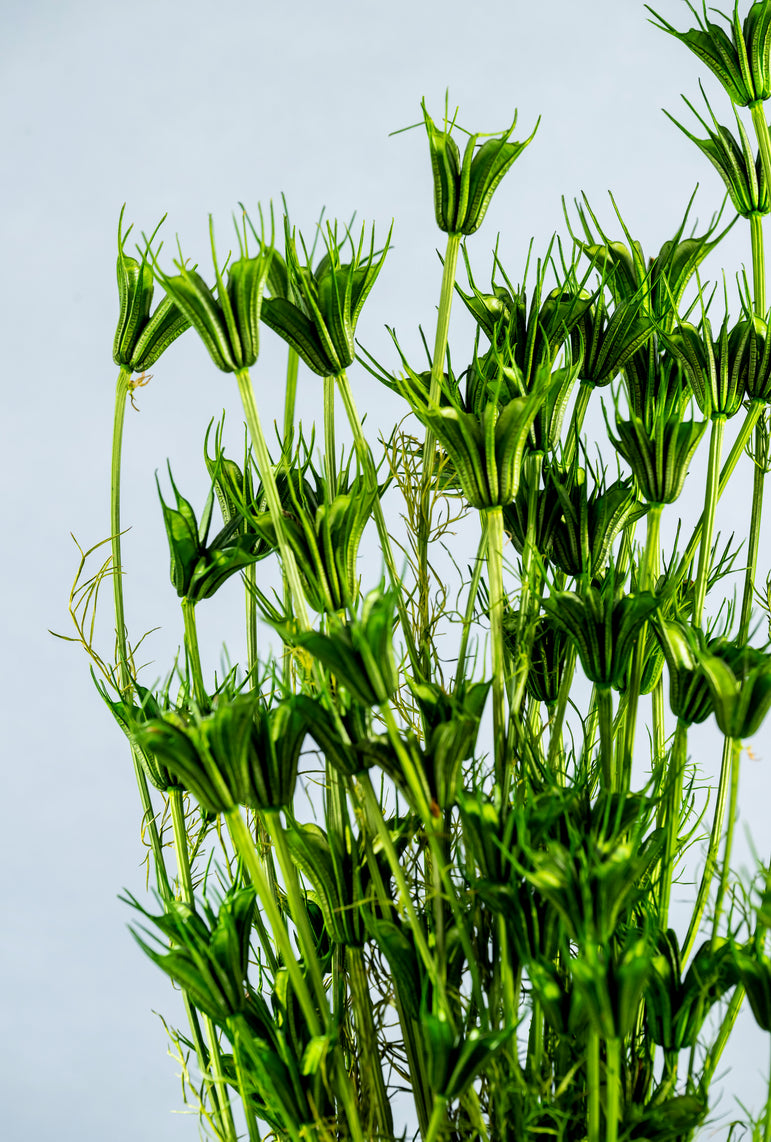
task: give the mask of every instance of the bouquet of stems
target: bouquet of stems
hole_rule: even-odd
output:
[[[687,32],[650,13],[718,76],[734,108],[735,130],[693,110],[706,137],[681,127],[719,171],[735,214],[750,223],[752,281],[739,279],[740,316],[708,316],[716,294],[702,283],[698,268],[731,226],[687,229],[690,206],[656,255],[648,258],[621,218],[605,229],[586,198],[565,213],[570,242],[555,239],[516,284],[495,253],[490,287],[476,284],[467,239],[480,228],[493,193],[534,136],[470,134],[422,109],[433,176],[435,220],[446,237],[435,335],[423,365],[407,359],[393,333],[394,360],[379,362],[356,342],[356,323],[383,266],[391,239],[326,223],[310,250],[285,213],[277,238],[273,210],[237,224],[238,255],[218,260],[211,226],[212,281],[180,258],[165,269],[155,231],[130,253],[122,213],[118,233],[119,310],[109,558],[91,575],[84,552],[70,607],[100,693],[126,737],[139,789],[155,902],[131,898],[137,943],[180,989],[188,1023],[172,1032],[187,1094],[207,1134],[217,1139],[545,1142],[686,1142],[709,1117],[711,1083],[745,996],[760,1027],[771,1032],[771,879],[763,868],[752,885],[741,887],[730,869],[742,748],[771,708],[771,654],[758,644],[761,611],[771,620],[771,588],[758,590],[757,554],[770,445],[771,357],[762,220],[771,210],[771,144],[764,105],[771,94],[771,0],[714,21],[706,7]],[[204,454],[212,489],[200,515],[174,484],[160,496],[185,647],[163,685],[141,683],[124,618],[121,542],[121,448],[127,403],[169,344],[191,327],[238,386],[248,433],[242,454],[226,453],[222,426],[207,432]],[[198,653],[197,607],[238,576],[245,590],[246,662],[215,681]],[[252,385],[262,324],[288,344],[284,421],[271,454]],[[715,507],[746,452],[755,470],[747,548],[715,537]],[[404,400],[405,419],[375,443],[364,434],[348,372],[356,362],[364,384],[382,383]],[[724,742],[717,791],[700,814],[688,729],[713,717]],[[686,926],[670,926],[670,901],[687,849],[705,832],[708,847]],[[709,450],[703,512],[691,533],[676,513],[698,446]],[[296,413],[299,362],[323,379],[321,447]],[[114,662],[98,655],[92,634],[98,591],[106,576],[113,581],[116,638]],[[477,332],[459,373],[447,349],[452,301],[471,313]],[[456,560],[458,604],[452,607],[440,553],[459,522],[478,547]],[[602,402],[607,433],[594,463],[583,420],[590,402]],[[378,542],[379,581],[361,584],[358,556],[362,540]],[[300,808],[300,762],[322,791],[310,810]],[[661,550],[664,509],[678,521],[676,546]],[[751,1136],[771,1140],[771,1092]],[[353,436],[348,455],[336,445],[335,420],[343,415]],[[276,560],[284,587],[270,592],[260,564]],[[724,586],[735,571],[743,576],[738,608]]]

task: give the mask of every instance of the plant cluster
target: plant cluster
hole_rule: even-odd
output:
[[[215,1139],[392,1139],[453,1140],[686,1142],[709,1117],[711,1084],[745,994],[759,1026],[771,1032],[770,893],[764,873],[743,893],[730,869],[742,749],[771,708],[771,653],[757,644],[759,607],[771,614],[755,583],[764,481],[768,469],[771,360],[762,221],[770,209],[771,0],[715,23],[706,7],[686,33],[652,14],[720,79],[734,109],[738,133],[699,116],[707,138],[690,135],[719,171],[734,211],[750,223],[752,282],[740,281],[741,316],[716,320],[698,269],[729,228],[686,232],[689,209],[657,254],[647,258],[617,211],[618,235],[606,232],[586,199],[565,214],[571,243],[555,242],[516,285],[495,253],[490,289],[476,284],[468,249],[497,187],[533,138],[469,134],[461,155],[455,118],[436,124],[423,104],[438,227],[446,236],[435,339],[424,367],[408,360],[393,334],[395,361],[384,365],[356,344],[356,326],[390,248],[365,230],[319,224],[320,258],[283,215],[283,242],[243,212],[237,255],[219,263],[211,227],[213,285],[182,257],[164,270],[155,232],[129,255],[121,218],[118,234],[119,313],[110,557],[88,578],[85,552],[70,606],[102,697],[129,741],[158,901],[150,908],[132,897],[138,944],[181,990],[189,1025],[173,1032],[188,1098]],[[192,327],[218,369],[235,377],[249,434],[243,456],[226,454],[221,425],[203,447],[212,489],[200,515],[170,477],[161,505],[184,632],[184,653],[163,686],[142,684],[124,620],[120,499],[121,446],[127,402],[167,346]],[[672,927],[670,900],[688,849],[701,836],[696,769],[688,754],[689,728],[714,717],[724,744],[703,866],[687,928]],[[197,648],[196,609],[237,576],[245,590],[247,661],[213,684]],[[746,450],[755,469],[740,609],[722,595],[739,550],[714,536],[716,505]],[[263,324],[288,344],[285,417],[277,451],[269,451],[251,381]],[[403,398],[406,419],[376,446],[365,437],[348,374],[353,363]],[[664,509],[674,516],[696,450],[709,448],[703,512],[684,549],[661,551]],[[460,519],[479,537],[453,609],[438,561],[446,536]],[[323,448],[296,415],[299,362],[324,380]],[[105,575],[115,589],[115,665],[93,648],[93,610]],[[468,366],[458,373],[447,348],[454,296],[477,326]],[[593,463],[583,418],[602,397],[608,439]],[[359,547],[374,531],[383,563],[379,582],[361,585]],[[300,765],[321,788],[317,814],[300,806]],[[269,594],[257,564],[277,559],[284,589]],[[336,447],[335,422],[343,411],[355,443],[347,456]],[[398,1092],[411,1099],[412,1124],[401,1134],[393,1111]],[[387,525],[383,503],[399,495],[405,529]],[[754,1124],[755,1136],[771,1139],[771,1099]],[[734,416],[741,425],[727,450],[726,425]],[[749,110],[758,151],[738,114]]]

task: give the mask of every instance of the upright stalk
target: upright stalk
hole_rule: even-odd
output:
[[[686,962],[695,944],[717,864],[717,854],[725,815],[726,801],[733,767],[734,751],[732,739],[725,737],[724,742],[715,811],[704,869],[698,891],[697,898],[682,951],[682,961]]]
[[[678,718],[671,754],[666,790],[662,806],[661,823],[666,831],[665,849],[661,864],[659,903],[659,928],[665,933],[668,926],[668,914],[675,863],[675,853],[679,831],[680,813],[684,775],[687,756],[687,724]]]
[[[418,602],[419,624],[417,640],[421,664],[426,677],[430,676],[430,649],[428,631],[430,626],[429,603],[430,589],[428,559],[428,546],[431,529],[431,485],[433,480],[435,461],[435,449],[433,432],[426,426],[424,443],[417,544],[419,581],[418,586]],[[429,401],[433,404],[438,403],[447,347],[450,317],[461,234],[448,234],[444,262],[431,373]]]
[[[719,468],[726,417],[722,415],[712,417],[711,427],[709,460],[705,492],[705,503],[703,515],[704,525],[701,542],[694,603],[693,623],[698,626],[701,622],[702,612],[706,594],[710,562],[715,513],[719,492]]]
[[[624,722],[624,765],[623,772],[625,787],[628,787],[631,777],[637,710],[642,680],[648,626],[647,621],[641,628],[633,653],[628,690],[628,701]],[[663,504],[650,504],[647,519],[647,532],[645,548],[639,572],[639,590],[647,591],[652,589],[658,569],[660,540],[660,524]],[[658,738],[662,737],[659,726]]]
[[[508,793],[509,776],[506,772],[505,664],[503,638],[504,602],[502,569],[503,527],[502,507],[498,506],[487,510],[487,553],[489,585],[490,630],[493,678],[493,732],[496,782],[501,790],[501,796],[505,804]]]
[[[330,500],[334,498],[337,491],[335,428],[335,411],[334,407],[335,389],[335,378],[331,376],[326,376],[323,382],[323,407],[325,455],[325,472]]]
[[[303,630],[308,630],[310,626],[305,598],[293,552],[287,542],[282,522],[283,515],[269,453],[257,409],[248,369],[242,369],[235,373],[247,423],[254,448],[257,465],[272,521],[275,528],[282,564],[282,568],[287,577],[294,610],[294,616]]]

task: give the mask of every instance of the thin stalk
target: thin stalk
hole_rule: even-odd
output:
[[[217,1110],[217,1128],[226,1142],[236,1142],[237,1135],[227,1092],[218,1037],[212,1020],[207,1016],[203,1016],[209,1044],[209,1055],[214,1076],[212,1080],[201,1034],[198,1014],[183,987],[183,998],[191,1029],[199,1067],[206,1087],[213,1092]],[[174,844],[177,860],[179,885],[182,900],[190,906],[194,907],[194,897],[187,845],[187,838],[182,800],[183,792],[180,787],[173,787],[168,792],[172,818]]]
[[[591,1028],[588,1033],[587,1054],[587,1120],[588,1142],[600,1142],[600,1081],[599,1034]]]
[[[716,897],[712,936],[713,947],[717,939],[718,929],[730,873],[730,864],[734,831],[736,821],[741,749],[741,741],[737,739],[727,739],[731,744],[730,783],[727,824],[722,867]]]
[[[669,772],[667,776],[667,789],[662,815],[661,824],[666,830],[664,855],[662,859],[660,877],[659,928],[665,932],[668,927],[668,913],[675,866],[675,853],[679,831],[680,809],[687,753],[687,724],[678,718],[670,759]]]
[[[343,371],[336,378],[353,434],[357,454],[366,478],[369,492],[375,492],[373,512],[380,542],[382,554],[388,570],[390,582],[395,591],[396,605],[411,664],[413,671],[419,672],[419,658],[412,632],[412,628],[403,597],[402,582],[396,568],[390,539],[377,489],[378,485],[377,476],[371,451],[363,433],[347,374]]]
[[[266,911],[274,939],[280,951],[312,1036],[321,1036],[323,1030],[306,981],[300,969],[286,926],[267,881],[252,837],[238,807],[225,814],[234,844],[250,875],[254,886]]]
[[[613,718],[613,698],[610,686],[596,685],[597,710],[600,736],[600,769],[603,787],[606,792],[616,792],[616,767],[614,763]]]
[[[248,1026],[241,1015],[230,1019],[233,1044],[233,1056],[237,1081],[246,1120],[249,1142],[260,1142],[261,1137],[249,1094],[247,1075],[242,1054],[241,1036],[245,1032],[249,1035]],[[292,1142],[299,1142],[299,1134],[286,1115],[287,1121],[286,1126]]]
[[[438,1095],[435,1095],[430,1122],[425,1138],[425,1142],[436,1142],[440,1135],[440,1132],[446,1120],[446,1114],[447,1100]]]
[[[764,1126],[763,1142],[771,1142],[771,1062],[769,1068],[769,1074],[767,1086],[767,1097]]]
[[[724,415],[712,417],[711,427],[709,460],[705,491],[705,504],[702,518],[705,522],[701,542],[695,592],[693,623],[698,626],[701,622],[703,607],[706,595],[715,513],[719,492],[719,468],[723,437],[726,419]]]
[[[323,382],[323,412],[325,451],[324,456],[325,471],[330,499],[334,498],[337,492],[336,453],[335,436],[335,410],[334,406],[335,388],[335,376],[326,376]]]
[[[767,184],[771,186],[771,139],[769,135],[769,127],[766,119],[763,102],[757,102],[751,106],[750,111],[755,130]],[[761,315],[765,317],[765,303]],[[765,287],[765,276],[763,272],[762,279]],[[756,307],[759,299],[756,293]]]
[[[290,346],[288,352],[284,412],[284,424],[283,437],[286,442],[293,436],[299,361],[299,357],[295,349]]]
[[[328,1031],[331,1030],[331,1015],[316,953],[316,944],[309,922],[295,865],[291,857],[279,816],[278,810],[267,810],[262,813],[266,829],[274,845],[287,894],[291,916],[295,926],[303,953],[303,958],[306,970],[310,976],[319,1010],[324,1013]]]
[[[574,458],[583,423],[594,386],[585,382],[581,382],[578,389],[569,427],[566,437],[564,456],[564,466],[569,470]]]
[[[130,371],[122,368],[117,377],[112,444],[110,498],[110,522],[115,619],[118,665],[118,683],[122,696],[127,696],[132,684],[128,653],[124,606],[121,542],[121,490],[122,446],[126,401],[131,388]],[[143,813],[141,827],[148,830],[153,856],[158,892],[164,901],[169,901],[172,895],[161,842],[146,775],[136,748],[131,747],[132,761]]]
[[[732,739],[726,737],[724,741],[715,811],[704,869],[698,891],[697,898],[682,951],[682,961],[686,962],[693,948],[699,930],[717,863],[717,855],[725,813],[726,801],[731,775],[733,755]]]
[[[257,680],[258,652],[258,627],[256,593],[257,578],[256,569],[256,564],[252,563],[244,569],[245,581],[246,627],[248,680],[250,689],[254,688]]]
[[[620,1101],[619,1097],[620,1093],[621,1074],[620,1063],[620,1040],[616,1038],[606,1040],[606,1142],[617,1142]]]
[[[753,492],[744,587],[738,640],[741,644],[747,641],[752,614],[763,505],[765,474],[763,463],[768,451],[767,439],[768,427],[760,422],[756,426]]]
[[[254,448],[256,461],[272,522],[276,532],[283,570],[287,577],[294,610],[294,616],[302,630],[308,630],[310,626],[305,598],[293,552],[288,544],[282,522],[283,516],[270,457],[261,424],[248,369],[242,369],[235,373],[247,423]]]
[[[465,666],[470,630],[473,619],[480,580],[485,560],[487,545],[487,520],[486,513],[480,513],[481,525],[480,541],[476,556],[464,614],[460,646],[458,651],[455,686],[456,697],[465,678]]]
[[[210,705],[209,697],[204,685],[197,630],[195,606],[195,602],[185,596],[181,601],[184,623],[186,656],[192,678],[194,697],[201,713],[207,713]]]
[[[757,400],[751,400],[747,415],[720,473],[717,497],[721,497],[749,440],[750,436],[765,408],[764,402]],[[693,560],[701,539],[705,518],[703,513],[695,527],[688,545],[677,569],[673,586],[681,582]]]
[[[502,570],[503,526],[502,508],[498,506],[487,511],[487,554],[489,585],[489,611],[493,682],[492,692],[493,710],[493,731],[495,766],[495,780],[501,791],[504,804],[508,794],[508,775],[505,771],[506,750],[505,677],[505,663],[503,637],[504,599]]]
[[[550,737],[547,761],[550,768],[555,771],[558,759],[563,758],[562,739],[562,733],[565,715],[574,677],[577,653],[575,645],[571,642],[568,647],[559,688],[556,706],[550,725]]]
[[[764,318],[766,313],[765,290],[765,273],[762,222],[762,215],[753,212],[749,217],[751,232],[751,239],[753,279],[754,310],[757,315]]]
[[[376,1128],[378,1135],[393,1136],[393,1117],[383,1075],[377,1031],[374,1023],[371,997],[364,962],[362,948],[347,946],[345,950],[345,967],[350,984],[351,998],[361,1058],[364,1062],[362,1103],[373,1107],[372,1125]]]
[[[638,704],[642,680],[648,624],[644,623],[640,631],[633,653],[627,692],[628,700],[624,722],[624,758],[623,773],[624,787],[628,789],[631,779]],[[652,589],[658,569],[660,541],[660,524],[663,505],[654,503],[650,505],[647,517],[647,530],[646,543],[639,571],[640,590],[647,591]]]
[[[517,718],[524,696],[532,641],[531,612],[538,610],[540,602],[539,593],[540,566],[534,560],[536,532],[537,503],[544,457],[543,452],[534,452],[525,460],[528,477],[527,526],[522,558],[520,610],[517,631],[517,650],[516,681],[511,698],[510,718]]]
[[[428,545],[431,532],[431,486],[434,474],[435,456],[434,438],[430,428],[426,427],[425,433],[420,494],[421,509],[419,516],[417,544],[419,587],[418,610],[419,616],[418,645],[421,663],[426,677],[430,675],[430,648],[428,644],[429,614],[429,590]],[[461,234],[448,234],[444,261],[431,374],[429,399],[432,405],[438,403],[447,347],[450,317]]]

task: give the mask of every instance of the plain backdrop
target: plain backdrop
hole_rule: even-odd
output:
[[[222,254],[232,243],[231,215],[241,201],[253,213],[286,195],[293,222],[310,235],[322,205],[330,219],[368,221],[382,240],[394,220],[393,247],[360,322],[359,337],[380,359],[396,364],[385,324],[395,327],[408,354],[418,355],[420,323],[433,335],[444,239],[435,226],[425,130],[388,134],[421,120],[420,97],[440,120],[447,90],[463,127],[500,132],[519,113],[515,139],[540,129],[496,194],[483,227],[468,243],[477,281],[488,282],[494,241],[515,283],[521,279],[529,241],[542,254],[554,230],[566,237],[562,205],[585,192],[608,230],[620,238],[607,190],[649,255],[673,234],[697,182],[694,214],[704,227],[723,199],[722,183],[704,158],[661,113],[662,106],[688,122],[680,92],[698,100],[698,61],[652,25],[638,0],[460,3],[456,0],[327,1],[159,0],[5,0],[0,11],[2,153],[0,232],[2,547],[0,627],[3,735],[0,1092],[0,1135],[12,1142],[174,1142],[197,1137],[197,1123],[185,1115],[159,1011],[175,1022],[180,1007],[165,978],[132,944],[121,889],[144,895],[137,795],[125,745],[92,686],[84,653],[47,633],[68,633],[67,599],[78,556],[70,531],[85,548],[108,536],[108,480],[115,372],[110,353],[117,310],[115,268],[117,217],[123,203],[137,239],[166,213],[164,258],[169,266],[178,233],[184,255],[208,268],[208,215],[213,213]],[[208,489],[201,446],[206,424],[227,409],[230,439],[239,440],[241,419],[233,379],[218,372],[190,333],[165,354],[127,417],[124,480],[127,617],[133,637],[158,626],[146,644],[149,682],[169,669],[182,634],[154,481],[170,459],[180,489],[199,507]],[[725,1137],[739,1097],[757,1114],[763,1103],[769,1044],[743,1016],[737,1043],[725,1057],[722,1102],[704,1136]],[[761,731],[743,765],[737,864],[752,865],[749,829],[760,857],[768,857],[769,750]],[[200,611],[204,654],[216,665],[225,636],[234,661],[240,654],[241,595],[234,586]],[[254,378],[265,425],[282,415],[284,348],[266,329]],[[356,367],[351,382],[372,439],[403,413],[385,389]],[[716,281],[725,266],[729,282],[750,251],[746,227],[739,224],[704,274]],[[746,463],[717,526],[745,533],[752,477]],[[690,750],[707,775],[717,772],[720,741],[713,730],[692,737]],[[320,379],[302,371],[298,403],[307,427],[320,407]],[[471,354],[470,326],[456,305],[450,342],[459,361]],[[681,508],[692,513],[703,492],[703,449]],[[661,12],[681,28],[691,19],[684,3],[659,0]],[[723,122],[732,122],[727,102],[708,75],[704,83]],[[100,629],[105,653],[110,649],[109,612]],[[769,544],[763,542],[760,583],[769,564]]]

